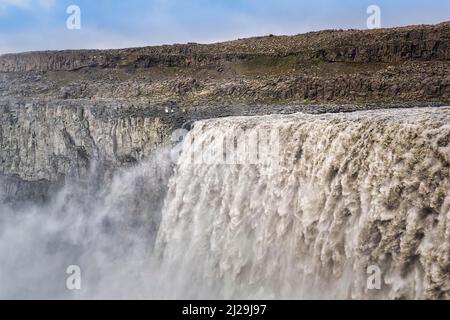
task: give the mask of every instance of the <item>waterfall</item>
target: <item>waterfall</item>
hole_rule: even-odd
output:
[[[198,122],[185,139],[175,173],[171,180],[156,246],[165,270],[183,297],[199,298],[450,298],[450,108],[422,109],[370,111],[342,114],[308,115],[304,114],[216,119]],[[267,136],[276,136],[270,143],[277,154],[271,154],[271,166],[267,167]],[[371,287],[369,282],[374,271],[380,272],[380,288]],[[260,142],[255,150],[250,150],[255,141]]]
[[[16,206],[0,201],[0,298],[251,298],[334,298],[382,299],[387,298],[450,298],[450,107],[367,111],[339,114],[310,115],[306,114],[235,117],[198,121],[190,132],[174,132],[174,138],[185,137],[175,148],[162,147],[154,152],[144,161],[118,170],[108,179],[99,181],[96,174],[101,164],[91,163],[89,176],[79,181],[68,181],[45,203]],[[82,290],[69,291],[66,287],[66,267],[78,264],[82,272]]]

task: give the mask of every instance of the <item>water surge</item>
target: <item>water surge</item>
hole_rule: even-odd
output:
[[[309,115],[305,114],[223,118],[197,122],[177,148],[161,147],[140,163],[119,170],[108,180],[100,183],[94,178],[67,182],[46,204],[0,205],[0,298],[363,298],[419,298],[450,299],[450,107],[367,111],[342,114]],[[66,289],[66,267],[79,264],[82,272],[82,290]],[[368,283],[374,270],[380,274],[380,287],[372,288]],[[95,177],[96,165],[91,164],[91,177]]]

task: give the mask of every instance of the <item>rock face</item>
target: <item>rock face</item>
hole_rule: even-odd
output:
[[[56,99],[122,99],[146,101],[164,101],[173,100],[189,105],[200,103],[213,104],[219,102],[269,103],[334,102],[356,102],[450,101],[450,22],[438,25],[376,30],[323,31],[294,36],[273,36],[247,39],[207,45],[193,44],[150,47],[116,50],[91,50],[23,53],[0,56],[0,97],[38,97]]]
[[[22,102],[21,101],[1,101],[0,118],[0,173],[5,179],[3,197],[10,198],[22,198],[27,194],[34,196],[43,196],[51,185],[63,181],[67,178],[82,178],[94,174],[106,174],[113,168],[137,162],[150,154],[158,146],[168,141],[173,125],[160,117],[155,110],[151,113],[143,108],[136,112],[129,106],[112,103],[107,105],[99,103],[64,103],[60,104],[53,102]],[[31,182],[25,188],[25,182]]]
[[[124,67],[147,68],[155,66],[178,67],[195,67],[220,66],[227,62],[234,62],[252,59],[255,55],[272,57],[297,56],[307,60],[318,60],[328,62],[399,62],[413,59],[428,60],[450,60],[450,23],[445,23],[435,26],[421,26],[390,29],[361,31],[357,30],[343,31],[330,30],[293,36],[274,36],[246,39],[209,45],[193,44],[151,47],[131,49],[99,51],[99,50],[28,53],[16,55],[4,55],[0,61],[0,72],[78,70],[82,68],[111,68]]]

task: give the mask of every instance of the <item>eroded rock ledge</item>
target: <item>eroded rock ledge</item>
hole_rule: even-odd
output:
[[[198,104],[216,104],[221,102],[264,103],[277,104],[288,103],[343,103],[368,102],[391,103],[409,101],[420,102],[429,101],[450,102],[450,22],[437,25],[428,25],[376,30],[330,30],[291,36],[267,36],[206,45],[196,43],[115,50],[84,50],[35,52],[0,56],[0,97],[37,97],[55,99],[123,99],[148,102],[173,100],[187,105]]]
[[[146,68],[154,66],[181,67],[192,67],[219,66],[227,62],[234,62],[254,59],[255,55],[279,58],[289,56],[296,56],[306,60],[318,60],[326,62],[363,62],[367,63],[382,62],[399,62],[413,59],[428,60],[450,60],[450,23],[443,23],[438,25],[427,25],[377,30],[329,30],[291,36],[272,36],[244,39],[207,45],[194,43],[116,50],[88,50],[32,53],[5,55],[0,60],[0,72],[78,70],[82,68],[106,68],[129,67]]]

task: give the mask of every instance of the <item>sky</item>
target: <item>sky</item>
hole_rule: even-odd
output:
[[[209,43],[247,37],[274,34],[278,35],[285,34],[290,35],[325,29],[367,29],[367,8],[371,5],[379,6],[381,13],[381,27],[390,27],[417,24],[432,24],[450,20],[450,0],[259,0],[0,0],[0,54],[14,52],[43,50],[80,49],[103,49],[192,42]],[[67,20],[73,21],[73,11],[66,13],[70,5],[77,5],[80,10],[80,28],[67,29]]]

